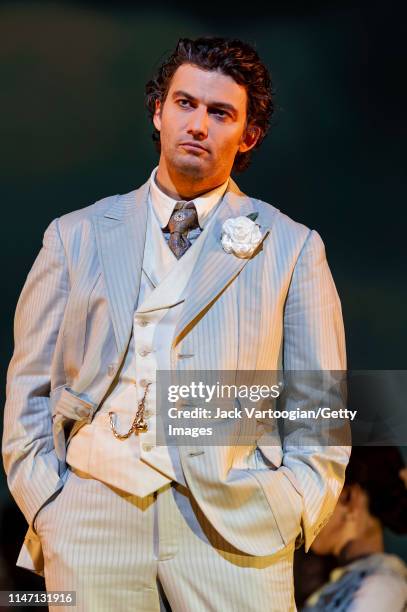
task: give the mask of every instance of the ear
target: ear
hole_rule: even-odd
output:
[[[346,510],[348,509],[351,501],[351,487],[348,485],[344,485],[337,502],[337,506],[341,506]]]
[[[156,99],[155,104],[155,111],[153,117],[153,123],[156,129],[159,131],[161,130],[161,101]]]
[[[261,132],[260,128],[254,124],[247,126],[243,135],[241,143],[240,143],[238,151],[242,153],[246,152],[253,148],[256,144],[260,136]]]
[[[358,483],[354,483],[348,486],[348,498],[346,504],[349,511],[358,514],[363,511],[368,509],[369,502],[367,494]]]

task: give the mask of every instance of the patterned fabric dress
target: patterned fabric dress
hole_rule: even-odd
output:
[[[377,553],[360,558],[343,567],[337,568],[331,572],[329,581],[307,599],[303,609],[304,612],[362,612],[366,609],[366,612],[404,612],[407,608],[407,567],[398,556],[382,553]]]

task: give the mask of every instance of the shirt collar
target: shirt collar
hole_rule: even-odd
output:
[[[152,172],[150,178],[150,190],[152,206],[159,221],[161,228],[166,227],[168,223],[176,203],[179,201],[165,194],[158,186],[155,180],[156,173],[158,169],[158,165]],[[194,203],[197,211],[199,224],[202,229],[213,211],[222,198],[228,186],[229,178],[226,181],[214,189],[207,192],[197,197],[193,198]]]

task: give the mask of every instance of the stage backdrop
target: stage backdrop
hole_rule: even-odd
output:
[[[143,106],[144,85],[164,55],[171,51],[180,36],[218,35],[235,36],[254,44],[271,71],[274,86],[276,110],[271,131],[245,174],[235,177],[242,190],[273,205],[321,234],[342,302],[346,328],[349,365],[351,369],[402,369],[406,367],[405,199],[403,155],[407,128],[405,107],[400,96],[403,85],[402,29],[404,21],[390,2],[363,8],[352,3],[281,3],[260,9],[251,1],[243,13],[230,4],[146,3],[141,7],[116,1],[113,8],[106,2],[9,2],[0,7],[1,156],[0,160],[2,217],[0,246],[3,260],[1,312],[1,393],[4,401],[5,373],[12,351],[12,325],[15,306],[26,276],[41,245],[42,234],[52,219],[110,194],[125,193],[145,181],[158,160],[151,141],[152,129]],[[10,499],[3,476],[1,486],[4,563],[13,561],[26,526]],[[388,547],[407,558],[405,540],[390,538]]]

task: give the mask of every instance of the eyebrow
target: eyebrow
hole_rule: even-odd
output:
[[[211,101],[206,105],[209,107],[215,107],[224,109],[229,111],[236,117],[238,114],[238,110],[232,104],[224,102],[218,101]],[[198,100],[190,94],[182,90],[178,90],[172,93],[172,98],[174,99],[179,96],[187,98],[191,101],[195,102]]]

